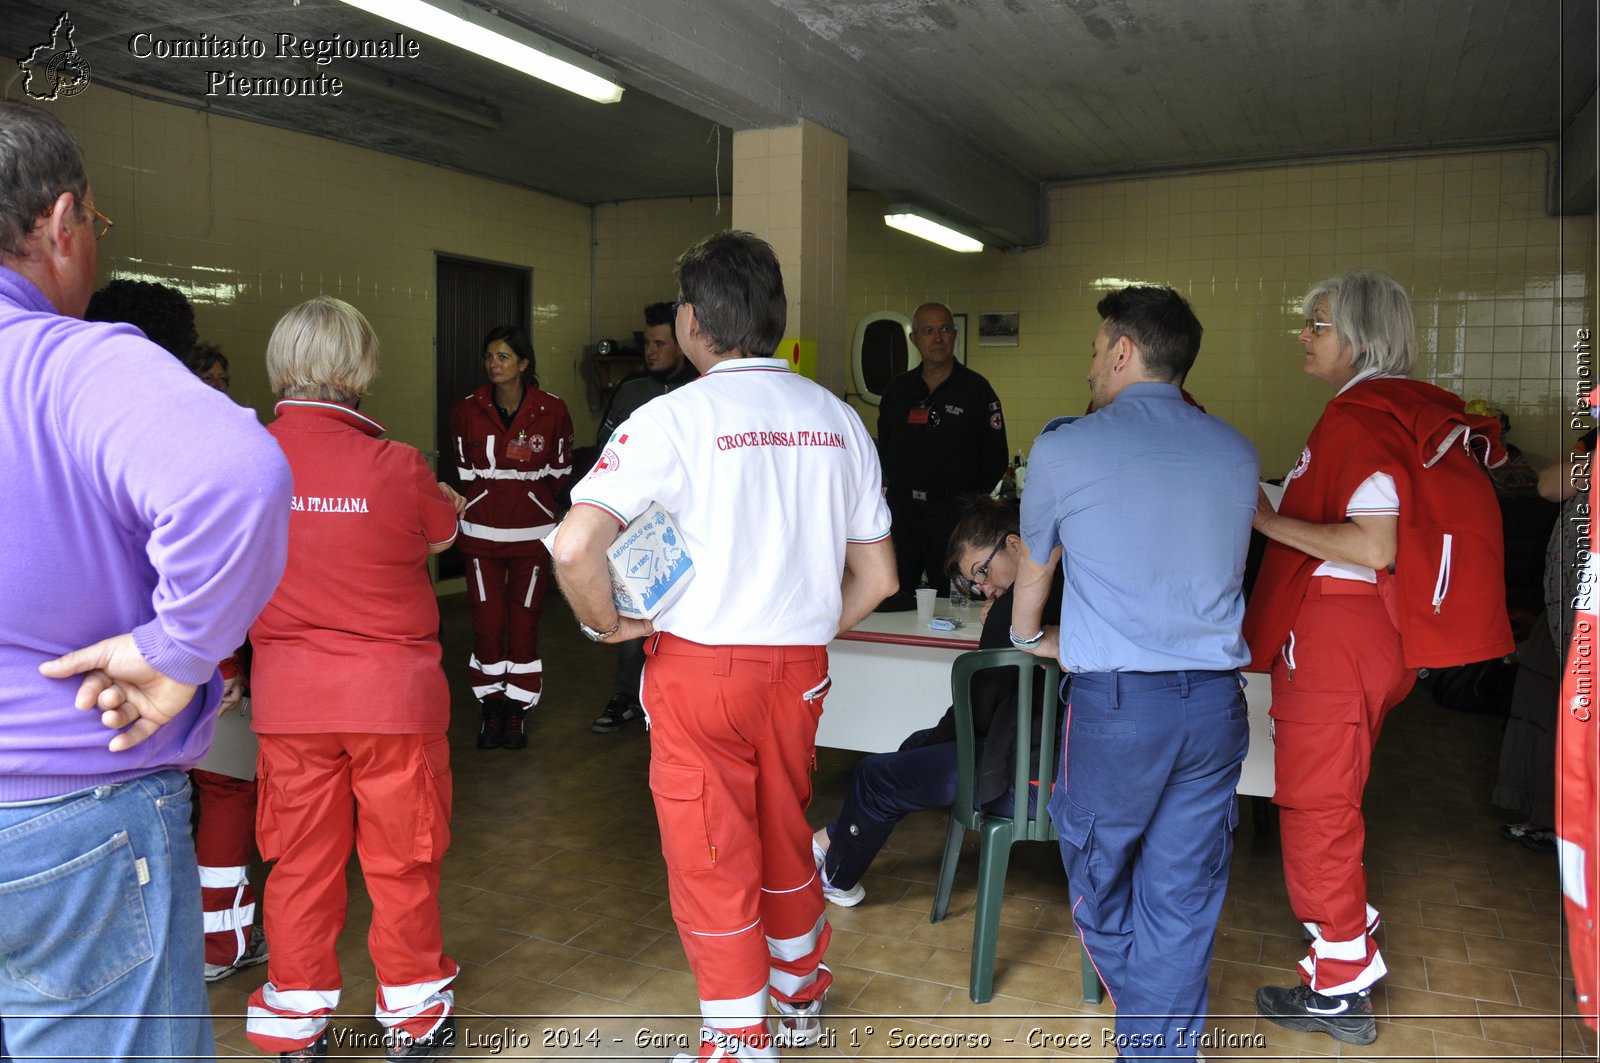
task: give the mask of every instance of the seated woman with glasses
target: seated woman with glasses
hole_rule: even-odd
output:
[[[866,894],[859,881],[897,824],[909,812],[947,807],[956,799],[958,772],[953,706],[934,727],[911,734],[895,752],[868,755],[856,767],[843,806],[833,821],[814,835],[813,850],[828,901],[846,907],[858,904]],[[1016,506],[981,496],[968,504],[952,532],[947,556],[953,586],[974,597],[980,590],[989,600],[978,648],[1010,648],[1011,593],[1024,547],[1019,534],[1019,514]],[[979,753],[975,801],[1004,815],[1012,806],[1011,781],[1014,773],[1016,672],[995,670],[979,673],[972,682],[972,712]],[[1063,580],[1058,564],[1045,616],[1059,614]],[[1037,714],[1032,748],[1037,759],[1039,738]]]

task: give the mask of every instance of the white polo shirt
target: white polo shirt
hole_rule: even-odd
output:
[[[875,542],[888,538],[891,518],[881,492],[881,471],[874,444],[857,414],[841,400],[773,357],[722,361],[697,380],[648,403],[617,428],[593,470],[572,491],[573,505],[597,505],[624,525],[656,500],[672,515],[682,533],[696,573],[682,594],[653,621],[656,628],[705,645],[826,645],[837,633],[842,607],[840,588],[847,542]]]

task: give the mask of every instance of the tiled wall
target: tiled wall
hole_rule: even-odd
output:
[[[1208,331],[1190,388],[1257,442],[1269,473],[1288,467],[1328,394],[1303,374],[1294,335],[1299,296],[1315,279],[1356,267],[1388,268],[1407,285],[1417,305],[1424,354],[1415,375],[1505,406],[1514,422],[1513,440],[1537,458],[1555,456],[1568,438],[1565,413],[1575,362],[1569,349],[1578,326],[1595,327],[1595,217],[1547,218],[1543,151],[1515,150],[1360,162],[1312,163],[1212,174],[1085,183],[1051,189],[1048,242],[1034,250],[962,257],[884,227],[883,199],[863,191],[850,194],[845,335],[865,313],[942,299],[969,316],[969,362],[992,380],[1007,408],[1014,448],[1025,447],[1049,417],[1084,408],[1089,343],[1099,322],[1093,306],[1104,288],[1127,281],[1169,282],[1189,295]],[[274,321],[289,306],[318,293],[338,294],[369,314],[384,345],[384,372],[366,407],[400,438],[429,449],[433,444],[434,252],[440,251],[533,268],[536,338],[544,384],[570,400],[581,441],[594,430],[577,367],[585,346],[597,337],[631,338],[646,302],[673,297],[672,262],[688,243],[731,224],[731,197],[662,200],[586,207],[449,171],[264,126],[210,116],[97,88],[54,106],[83,144],[98,203],[119,225],[102,246],[102,282],[120,276],[161,280],[184,289],[195,303],[202,336],[222,344],[232,360],[236,395],[265,415],[272,405],[259,355]],[[993,310],[1021,311],[1020,344],[1007,349],[977,345],[977,314]],[[823,346],[821,360],[846,358],[842,343]]]
[[[845,320],[847,291],[848,205],[848,145],[845,137],[805,119],[795,126],[736,132],[734,139],[734,226],[751,232],[770,242],[783,269],[788,307],[784,338],[813,341],[819,353],[814,379],[836,391],[844,391],[848,377],[847,364],[839,359],[820,357],[820,352],[846,348]]]
[[[643,307],[650,303],[676,299],[673,265],[680,253],[703,236],[731,227],[732,197],[726,191],[719,203],[716,196],[633,201],[598,205],[594,209],[594,338],[613,338],[631,344],[634,331],[643,329]],[[577,392],[570,402],[575,420],[588,415],[589,429],[579,428],[580,444],[590,442],[600,414],[590,415],[584,398]]]
[[[344,298],[368,315],[382,344],[382,373],[363,409],[387,425],[392,436],[429,450],[435,433],[435,251],[533,268],[533,325],[542,385],[564,396],[581,396],[576,363],[590,335],[590,215],[589,208],[454,172],[270,127],[202,114],[95,87],[78,97],[52,106],[80,140],[98,206],[118,224],[101,245],[101,284],[119,277],[160,281],[184,290],[195,306],[201,338],[220,343],[230,359],[235,397],[270,418],[272,400],[261,359],[273,323],[288,308],[319,293]]]
[[[911,310],[922,301],[939,298],[969,316],[968,363],[992,380],[1008,412],[1013,448],[1026,447],[1048,418],[1085,408],[1090,343],[1099,323],[1093,306],[1104,290],[1129,282],[1171,283],[1190,299],[1207,330],[1190,386],[1209,410],[1230,420],[1257,443],[1267,474],[1286,472],[1329,394],[1322,383],[1303,374],[1298,342],[1299,298],[1315,280],[1355,268],[1388,269],[1406,285],[1415,302],[1423,352],[1413,376],[1504,406],[1513,421],[1512,439],[1537,459],[1555,457],[1569,436],[1563,411],[1575,364],[1568,350],[1578,326],[1595,327],[1595,217],[1550,218],[1544,212],[1547,155],[1542,150],[1518,150],[1360,162],[1314,163],[1222,173],[1076,184],[1051,189],[1048,241],[1040,248],[1014,253],[953,254],[889,229],[880,220],[885,200],[866,192],[851,196],[848,324],[877,309]],[[975,335],[979,312],[1020,310],[1020,343],[1014,347],[980,347]],[[877,411],[861,407],[871,425]]]

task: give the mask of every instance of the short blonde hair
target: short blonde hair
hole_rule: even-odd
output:
[[[354,306],[334,297],[320,296],[292,308],[276,324],[266,347],[266,366],[271,388],[280,398],[320,400],[352,405],[366,394],[378,373],[379,342],[367,319]]]

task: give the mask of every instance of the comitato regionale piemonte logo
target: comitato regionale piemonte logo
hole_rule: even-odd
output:
[[[52,101],[73,96],[83,91],[90,83],[90,68],[73,40],[74,26],[68,12],[64,11],[57,18],[48,41],[31,48],[28,54],[17,59],[23,78],[23,88],[27,95],[37,100]]]

